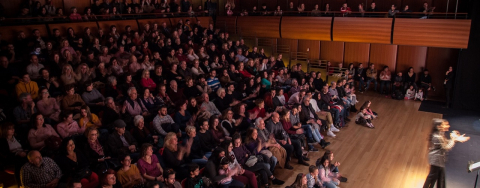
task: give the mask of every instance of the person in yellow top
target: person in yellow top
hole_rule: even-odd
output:
[[[39,89],[37,84],[35,81],[31,81],[29,74],[25,72],[22,77],[19,83],[15,85],[15,90],[17,94],[17,96],[20,96],[20,94],[25,93],[29,93],[33,99],[36,99],[38,96]]]
[[[92,126],[96,126],[96,128],[98,128],[102,126],[101,122],[98,117],[98,116],[90,112],[90,110],[88,106],[84,105],[81,108],[80,114],[81,114],[79,121],[79,125],[82,129],[84,127],[88,128]]]

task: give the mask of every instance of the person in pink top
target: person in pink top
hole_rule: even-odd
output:
[[[156,89],[156,83],[150,78],[150,74],[149,70],[144,69],[143,73],[142,74],[142,78],[140,84],[143,86],[141,87],[147,88],[152,91],[155,91]]]
[[[156,155],[153,155],[153,152],[152,145],[148,143],[144,143],[141,148],[141,158],[138,160],[137,165],[140,172],[140,175],[145,179],[149,181],[157,181],[164,182],[164,179],[162,175],[163,174],[163,170],[160,164]]]
[[[39,113],[37,113],[32,115],[31,122],[34,122],[30,125],[32,126],[28,134],[28,139],[29,143],[33,150],[34,149],[38,149],[38,150],[42,149],[45,145],[45,140],[52,136],[59,137],[59,136],[53,128],[49,124],[45,124],[43,115]]]
[[[321,163],[318,167],[319,169],[319,175],[318,175],[324,187],[337,187],[340,183],[339,179],[339,174],[335,173],[332,172],[330,168],[330,160],[326,158],[322,158]]]
[[[133,54],[130,58],[129,63],[129,72],[132,74],[136,74],[137,71],[143,68],[141,66],[137,61],[137,59]]]
[[[72,13],[70,14],[69,19],[72,21],[82,21],[82,18],[80,14],[78,14],[77,9],[76,7],[72,7],[71,9]]]
[[[80,127],[77,122],[73,120],[73,116],[72,112],[64,112],[62,115],[62,117],[63,121],[58,124],[57,127],[57,131],[60,135],[63,139],[64,138],[81,134],[83,134],[85,130],[86,126]]]

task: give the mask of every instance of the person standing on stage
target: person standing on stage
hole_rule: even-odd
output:
[[[456,142],[464,142],[470,139],[470,137],[465,137],[464,135],[460,135],[458,131],[455,130],[450,133],[450,139],[447,139],[444,134],[448,131],[450,126],[448,121],[442,119],[435,118],[433,121],[433,125],[432,132],[429,138],[429,155],[430,171],[424,184],[423,188],[433,188],[437,181],[437,188],[445,188],[445,169],[446,155],[448,151],[452,149]]]

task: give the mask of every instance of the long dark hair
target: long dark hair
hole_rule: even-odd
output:
[[[217,147],[212,153],[212,154],[209,158],[208,160],[213,162],[217,168],[219,164],[221,159],[219,156],[219,155],[222,151],[226,153],[225,149],[224,149],[221,147]]]
[[[302,183],[302,178],[306,175],[302,173],[300,173],[298,174],[297,175],[294,182],[290,187],[293,188],[299,188],[306,187],[301,185]]]
[[[361,108],[366,109],[368,109],[368,104],[372,102],[368,100],[366,101],[365,101],[361,107]]]

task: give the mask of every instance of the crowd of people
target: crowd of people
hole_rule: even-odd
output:
[[[225,6],[226,15],[231,16],[235,15],[244,16],[283,16],[281,15],[293,16],[297,15],[302,16],[330,16],[334,15],[336,11],[341,13],[337,15],[345,16],[366,17],[383,17],[383,14],[378,13],[384,12],[388,12],[388,17],[393,17],[397,16],[397,13],[401,13],[400,17],[412,17],[411,13],[417,11],[412,11],[409,6],[410,5],[405,5],[402,10],[398,10],[396,5],[392,4],[388,10],[379,10],[376,5],[375,1],[371,2],[370,7],[366,9],[364,3],[358,4],[358,9],[354,11],[349,7],[347,3],[343,3],[339,9],[332,9],[329,3],[325,3],[323,11],[320,7],[319,4],[315,4],[309,12],[304,3],[299,3],[297,7],[294,6],[294,2],[291,1],[286,11],[284,12],[279,5],[273,10],[269,9],[264,2],[258,9],[256,5],[250,10],[244,9],[240,11],[236,14],[233,10],[235,7],[234,3],[227,2]],[[429,18],[433,13],[436,7],[430,7],[426,1],[418,11],[418,12],[423,13],[418,15],[422,18]]]
[[[191,187],[208,186],[230,187],[283,185],[283,181],[273,175],[280,168],[292,170],[292,161],[310,168],[308,173],[298,177],[293,187],[334,187],[347,180],[338,173],[339,162],[333,162],[333,153],[329,151],[312,167],[307,154],[329,145],[324,136],[335,137],[342,128],[348,126],[352,112],[357,112],[354,122],[373,129],[372,121],[379,115],[370,108],[371,101],[366,101],[357,111],[355,89],[368,90],[372,81],[377,89],[377,73],[373,63],[366,70],[361,63],[355,69],[351,63],[338,81],[328,83],[322,79],[321,72],[304,73],[301,63],[287,69],[281,55],[267,56],[262,48],[246,46],[244,40],[232,41],[227,33],[214,28],[213,23],[204,28],[199,21],[192,25],[188,19],[169,28],[166,23],[145,24],[138,32],[128,26],[120,33],[114,24],[106,31],[93,32],[86,26],[82,34],[69,27],[64,37],[57,28],[52,28],[52,36],[46,38],[35,28],[29,37],[22,30],[12,42],[0,41],[0,86],[3,97],[1,118],[0,147],[1,166],[13,166],[17,184],[26,187],[169,187]],[[426,71],[417,84],[413,68],[403,77],[400,71],[394,79],[386,66],[380,74],[381,92],[390,93],[401,89],[402,93],[423,88],[423,100],[431,88],[431,79]],[[447,72],[448,81],[454,76]]]
[[[153,17],[157,17],[202,16],[215,16],[217,4],[209,0],[204,3],[204,6],[200,5],[195,8],[189,0],[132,0],[130,3],[125,0],[90,0],[91,6],[79,9],[79,7],[56,7],[53,0],[46,0],[44,5],[42,1],[30,0],[26,0],[21,3],[18,13],[14,18],[24,18],[19,21],[24,23],[33,22],[71,21],[75,22],[82,21],[102,20],[123,19],[129,19],[147,17],[152,17],[152,15],[145,15],[148,14],[156,14]],[[4,15],[4,11],[0,11],[0,20],[3,20],[6,16],[8,19],[9,16]],[[0,3],[0,10],[4,10],[2,3]],[[64,9],[65,8],[69,9],[68,13]]]

